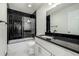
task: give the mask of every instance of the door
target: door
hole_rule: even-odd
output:
[[[14,14],[8,14],[8,23],[9,23],[8,27],[9,39],[9,40],[13,39],[22,38],[22,16],[21,16]]]
[[[7,25],[4,23],[0,23],[0,55],[5,55],[7,50]]]

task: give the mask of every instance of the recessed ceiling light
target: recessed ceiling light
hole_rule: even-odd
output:
[[[29,24],[31,22],[29,18],[27,21]]]
[[[30,4],[28,4],[28,7],[32,7],[32,5]]]

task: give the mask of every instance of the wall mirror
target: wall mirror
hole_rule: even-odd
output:
[[[62,3],[54,7],[47,11],[46,15],[47,14],[46,22],[47,20],[46,24],[47,24],[46,32],[55,33],[69,34],[75,35],[79,35],[79,6],[78,8],[79,4],[79,3]]]

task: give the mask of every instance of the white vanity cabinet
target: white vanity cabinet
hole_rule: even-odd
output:
[[[38,56],[38,55],[41,56],[73,56],[78,55],[78,54],[69,50],[64,48],[52,43],[46,41],[37,37],[35,38],[36,42],[35,54]]]

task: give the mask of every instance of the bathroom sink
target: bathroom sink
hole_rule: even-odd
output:
[[[42,36],[41,37],[47,40],[50,40],[54,37],[44,35]]]

